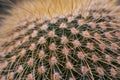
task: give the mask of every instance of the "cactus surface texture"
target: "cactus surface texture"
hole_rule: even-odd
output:
[[[15,3],[10,2],[12,9],[7,11],[11,14],[9,15],[0,15],[5,20],[1,23],[0,32],[0,80],[120,80],[120,7],[115,4],[115,0],[25,0],[19,1]]]

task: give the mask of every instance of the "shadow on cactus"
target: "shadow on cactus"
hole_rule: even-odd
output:
[[[116,5],[113,0],[112,1],[108,0],[83,0],[85,1],[79,0],[74,1],[72,0],[33,0],[26,1],[18,1],[18,3],[11,5],[12,9],[9,11],[10,15],[0,15],[5,19],[0,28],[0,57],[0,80],[119,80],[120,78],[120,13],[119,6]]]

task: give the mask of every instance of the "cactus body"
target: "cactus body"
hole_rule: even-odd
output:
[[[3,23],[4,26],[0,28],[0,34],[1,34],[0,38],[1,42],[0,47],[0,80],[119,80],[120,78],[120,24],[119,11],[118,6],[114,5],[114,1],[106,0],[105,1],[101,0],[84,0],[84,2],[81,0],[75,0],[77,1],[70,0],[66,1],[62,0],[33,0],[35,1],[29,0],[31,1],[24,1],[19,4],[15,5],[11,12],[10,11],[11,15],[5,17],[6,22]]]

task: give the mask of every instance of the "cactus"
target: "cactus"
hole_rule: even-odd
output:
[[[119,6],[115,5],[114,0],[83,0],[85,1],[79,0],[24,0],[11,6],[13,7],[9,13],[12,14],[7,16],[1,15],[6,19],[0,28],[0,57],[0,80],[119,80],[120,78],[120,17]]]

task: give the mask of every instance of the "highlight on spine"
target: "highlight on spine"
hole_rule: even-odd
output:
[[[0,17],[4,18],[3,22],[1,22],[0,31],[0,80],[119,80],[120,78],[120,6],[115,4],[116,0],[27,0],[17,1],[17,3],[13,3],[9,0],[8,0],[12,5],[9,6],[13,7],[8,11],[10,15],[0,15]]]

